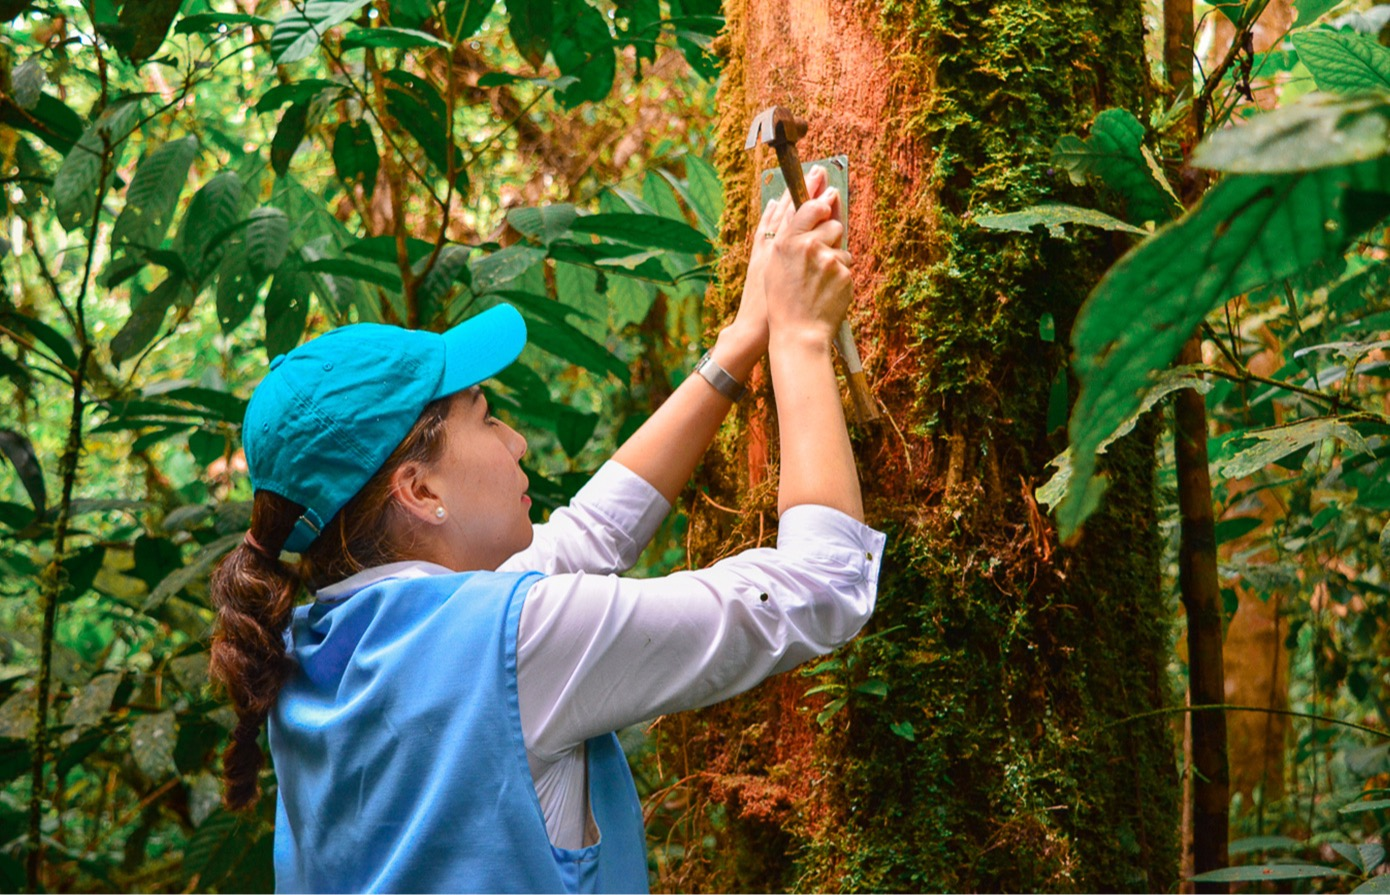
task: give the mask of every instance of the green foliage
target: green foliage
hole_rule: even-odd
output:
[[[672,164],[695,181],[665,173],[683,197],[656,211],[614,208],[593,179],[573,180],[535,152],[574,107],[593,117],[634,77],[622,49],[634,45],[647,61],[673,49],[677,25],[659,3],[629,10],[623,34],[611,31],[605,5],[406,0],[386,3],[267,0],[251,13],[227,1],[0,5],[0,15],[20,18],[0,35],[0,130],[0,171],[17,174],[0,199],[0,400],[16,409],[0,436],[0,744],[0,887],[25,888],[25,843],[43,840],[39,885],[54,890],[270,891],[274,773],[267,770],[258,811],[239,818],[218,808],[218,756],[233,719],[207,687],[208,573],[244,536],[250,505],[238,435],[246,400],[269,360],[334,325],[373,320],[440,329],[505,299],[526,314],[534,347],[496,385],[499,412],[527,425],[536,519],[565,501],[671,386],[662,364],[685,362],[713,250],[707,227],[719,217],[720,187],[680,144],[632,155],[619,176],[637,182]],[[555,189],[528,192],[539,207],[503,209],[506,191],[555,176]],[[36,748],[45,759],[37,793],[41,829],[28,830],[29,775]],[[516,75],[523,64],[509,35],[526,29],[537,77]],[[481,69],[468,77],[446,64],[463,41]],[[671,91],[705,90],[681,66],[665,67]],[[38,679],[50,686],[45,730],[34,724]],[[719,18],[678,24],[690,35],[717,33]],[[639,330],[659,295],[672,316]],[[494,118],[488,95],[525,113]],[[62,39],[35,38],[61,16]],[[613,168],[611,148],[600,143],[593,157]],[[652,567],[673,567],[670,546]],[[561,193],[573,204],[544,204]]]

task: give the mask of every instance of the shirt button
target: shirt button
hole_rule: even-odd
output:
[[[867,561],[873,561],[874,557],[872,552],[866,552],[865,557]]]

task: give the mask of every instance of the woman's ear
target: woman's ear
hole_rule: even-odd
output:
[[[407,462],[400,465],[393,473],[391,479],[391,493],[393,498],[409,517],[420,522],[437,525],[443,521],[436,511],[442,504],[441,499],[429,485],[427,471],[420,463]]]

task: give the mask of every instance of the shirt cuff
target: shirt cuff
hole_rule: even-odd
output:
[[[608,460],[572,498],[571,505],[580,504],[595,511],[632,536],[633,540],[642,545],[648,543],[671,509],[671,505],[654,486],[616,461]]]
[[[848,569],[858,571],[863,580],[877,581],[887,535],[834,508],[812,504],[802,504],[790,508],[780,516],[777,549],[796,556],[831,561]]]

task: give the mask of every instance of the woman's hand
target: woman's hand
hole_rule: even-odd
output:
[[[742,334],[740,341],[748,344],[759,358],[766,352],[769,338],[768,314],[765,285],[766,271],[774,250],[774,238],[791,216],[793,210],[789,193],[785,193],[778,200],[770,203],[763,213],[755,232],[740,305],[732,327]],[[812,197],[820,196],[827,186],[828,174],[824,168],[816,165],[806,176],[808,194]]]
[[[764,275],[769,326],[774,336],[807,336],[828,343],[844,317],[852,296],[849,253],[839,248],[845,228],[838,219],[839,192],[830,188],[805,204],[785,221],[778,231]]]

